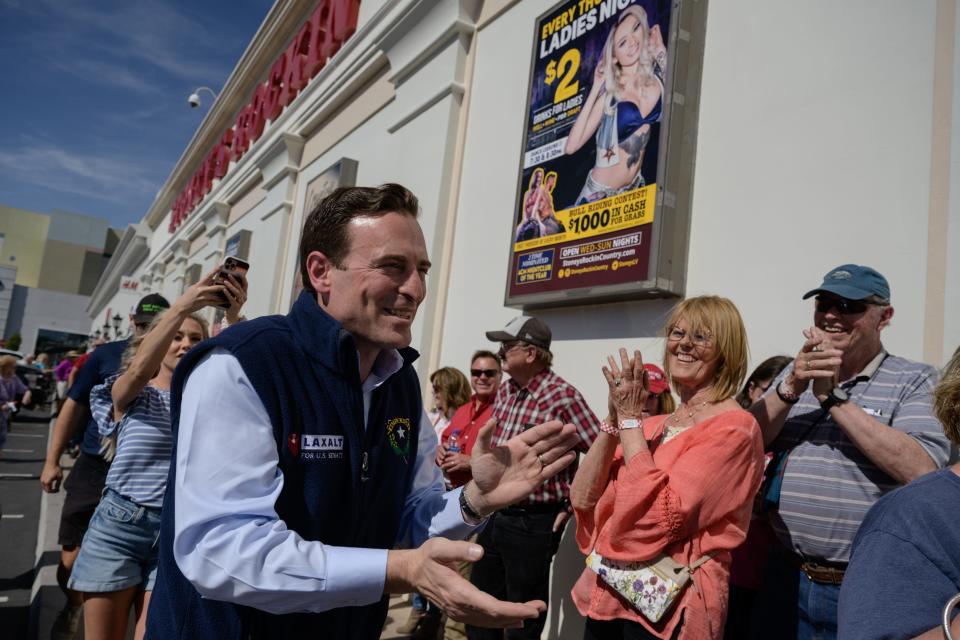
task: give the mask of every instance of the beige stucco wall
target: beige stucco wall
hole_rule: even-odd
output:
[[[0,231],[4,236],[0,258],[0,264],[17,267],[16,285],[29,287],[37,287],[39,282],[50,218],[45,215],[20,209],[0,205]]]

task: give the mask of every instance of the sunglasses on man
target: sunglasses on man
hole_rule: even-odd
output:
[[[852,300],[844,298],[822,297],[817,297],[815,300],[815,307],[817,312],[822,313],[826,313],[832,309],[841,315],[857,315],[865,312],[868,306],[885,306],[885,304],[860,300]]]
[[[495,369],[470,369],[471,376],[479,378],[482,377],[492,378],[496,377],[499,371]]]
[[[506,354],[518,347],[524,347],[528,345],[522,341],[515,341],[517,342],[506,343],[502,343],[500,348],[497,353],[498,356],[501,361],[505,358]]]

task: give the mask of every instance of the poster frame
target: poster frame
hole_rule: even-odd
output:
[[[656,193],[646,279],[632,282],[575,288],[520,295],[510,294],[515,269],[514,224],[524,193],[524,161],[529,131],[529,121],[537,64],[538,24],[571,0],[559,0],[538,15],[532,24],[522,130],[517,157],[516,185],[508,229],[509,255],[504,286],[504,306],[526,310],[645,299],[682,297],[685,293],[687,259],[701,79],[707,8],[707,0],[671,0],[667,49],[670,60],[665,78],[663,107],[657,152]]]

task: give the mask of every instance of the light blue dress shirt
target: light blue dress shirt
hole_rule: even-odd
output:
[[[189,377],[182,396],[178,436],[176,486],[167,488],[176,492],[174,556],[181,571],[203,597],[250,606],[276,614],[306,611],[319,612],[345,606],[361,606],[376,602],[383,596],[388,550],[342,547],[304,540],[279,519],[274,507],[284,483],[269,415],[235,357],[218,348],[201,360]],[[398,547],[416,547],[432,535],[461,539],[471,534],[477,526],[466,522],[459,506],[459,489],[445,493],[441,473],[434,461],[437,438],[426,416],[422,414],[413,483],[404,508]],[[372,391],[400,369],[402,360],[398,352],[382,351],[363,387],[365,427]]]

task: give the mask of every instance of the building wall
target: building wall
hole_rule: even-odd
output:
[[[846,2],[831,18],[816,47],[804,46],[819,14],[813,5],[784,2],[711,4],[708,17],[687,282],[688,295],[714,293],[730,297],[739,306],[748,327],[754,364],[776,353],[794,354],[802,341],[800,331],[812,321],[812,307],[799,299],[833,266],[846,262],[870,263],[890,278],[896,312],[893,326],[884,333],[887,346],[900,355],[924,360],[925,304],[935,284],[918,264],[926,254],[931,168],[935,2],[901,3]],[[518,312],[501,306],[509,256],[509,213],[513,209],[532,24],[553,2],[531,1],[515,4],[478,33],[466,145],[441,358],[436,364],[466,367],[471,350],[484,344],[483,331],[503,324]],[[559,370],[584,391],[593,405],[603,407],[604,383],[599,373],[602,355],[621,345],[640,348],[647,359],[660,360],[663,342],[656,337],[671,301],[642,301],[539,312],[553,326]],[[906,82],[911,101],[886,100],[884,78],[890,73]],[[889,46],[897,33],[916,45],[905,49]],[[484,258],[480,265],[475,255],[481,247]],[[955,207],[949,219],[960,221]],[[498,211],[501,223],[490,223]]]
[[[80,295],[34,288],[24,289],[25,295],[24,307],[20,330],[23,342],[20,350],[26,354],[34,352],[38,330],[43,329],[83,335],[90,335],[90,320],[85,311],[89,297]]]
[[[0,250],[0,264],[17,267],[17,284],[29,287],[37,287],[44,254],[44,245],[48,234],[50,218],[45,215],[11,207],[0,205],[0,234],[3,234],[3,241]]]
[[[7,332],[7,324],[11,314],[12,301],[15,287],[17,269],[15,267],[0,265],[0,337],[7,339],[14,331]]]
[[[821,30],[822,6],[780,0],[759,6],[741,1],[708,8],[690,238],[687,259],[687,295],[714,293],[730,297],[740,308],[750,333],[753,364],[775,353],[795,353],[813,313],[800,298],[831,267],[844,262],[869,263],[888,276],[897,315],[883,337],[891,352],[941,365],[960,339],[960,300],[956,265],[960,223],[956,153],[937,156],[937,141],[944,137],[957,148],[957,38],[949,27],[958,21],[946,0],[924,0],[909,4],[852,0],[832,10]],[[202,264],[205,274],[220,262],[225,239],[243,228],[252,231],[249,316],[289,309],[308,183],[342,157],[358,161],[358,184],[400,181],[421,197],[421,222],[434,263],[428,299],[415,326],[415,345],[422,349],[421,374],[441,365],[465,366],[471,350],[484,345],[483,331],[502,325],[518,311],[502,306],[521,141],[532,28],[537,16],[555,4],[548,0],[491,2],[419,3],[385,35],[368,24],[358,32],[369,40],[348,51],[343,66],[357,65],[364,47],[380,47],[381,57],[368,56],[365,82],[353,85],[322,73],[217,186],[176,234],[168,233],[165,220],[152,231],[150,257],[138,273],[164,294],[175,298],[183,288],[175,283],[189,264]],[[673,300],[648,300],[540,311],[554,329],[558,368],[595,361],[622,344],[641,349],[647,360],[662,358],[661,324]],[[578,366],[567,373],[593,404],[602,405],[604,386],[594,367]],[[363,2],[360,21],[387,20],[396,4]],[[888,77],[900,78],[905,99],[889,99]],[[457,36],[452,23],[476,24],[480,14],[480,28]],[[942,187],[933,178],[940,173],[948,177]],[[943,246],[930,252],[931,237]],[[899,38],[911,46],[890,46]]]
[[[956,80],[960,72],[960,18],[960,11],[954,3],[938,3],[938,28],[945,33],[943,40],[949,40],[948,35],[953,34],[952,52],[945,43],[938,52],[939,73],[935,79],[942,92],[950,96],[950,104],[944,107],[945,114],[944,118],[949,128],[948,134],[939,134],[950,143],[947,150],[949,160],[944,170],[948,191],[947,201],[948,219],[946,232],[939,235],[945,246],[946,275],[944,279],[945,303],[943,351],[944,362],[960,345],[960,251],[956,251],[960,244],[960,83]],[[953,11],[953,21],[949,15],[951,7]]]
[[[106,220],[60,210],[53,210],[50,215],[50,222],[42,264],[37,287],[69,293],[90,294],[96,281],[106,264],[103,258],[107,244],[109,229]]]

